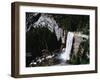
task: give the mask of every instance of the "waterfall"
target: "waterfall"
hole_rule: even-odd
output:
[[[68,32],[66,42],[66,47],[64,52],[60,54],[62,55],[60,57],[63,61],[67,62],[65,61],[70,59],[70,55],[72,47],[74,34],[73,32]]]

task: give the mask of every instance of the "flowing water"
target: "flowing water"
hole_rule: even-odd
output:
[[[70,59],[70,55],[72,47],[74,34],[73,32],[68,32],[66,42],[66,46],[65,51],[62,52],[60,56],[60,60],[61,58],[63,62],[65,62]]]

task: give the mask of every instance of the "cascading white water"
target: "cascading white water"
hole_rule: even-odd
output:
[[[66,60],[69,60],[70,59],[70,55],[72,47],[73,40],[74,34],[73,32],[68,32],[66,42],[66,47],[64,52],[62,53],[61,54],[60,59],[61,59],[66,62]]]

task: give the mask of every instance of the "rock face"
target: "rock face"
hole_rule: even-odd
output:
[[[40,15],[40,14],[37,14],[37,17],[35,15],[34,18],[36,17],[37,19],[34,22],[28,22],[28,23],[32,23],[32,25],[30,25],[26,31],[29,31],[31,29],[31,27],[34,27],[35,28],[35,27],[38,27],[41,26],[41,27],[47,27],[51,32],[55,32],[56,33],[57,39],[59,40],[60,38],[62,38],[63,35],[63,30],[61,28],[59,28],[58,24],[56,22],[54,19],[51,15],[42,14]],[[38,18],[37,17],[38,17]]]
[[[74,33],[74,40],[73,45],[73,49],[71,53],[71,58],[70,59],[72,62],[72,64],[81,64],[81,62],[84,63],[81,61],[85,59],[85,58],[88,59],[89,59],[88,55],[89,57],[89,36],[82,34],[78,32],[79,33]],[[89,63],[89,61],[88,61],[85,63]],[[86,48],[87,48],[87,49],[86,50]],[[84,59],[83,58],[84,56]]]
[[[84,41],[84,39],[88,39],[88,36],[87,35],[83,36],[85,35],[80,33],[75,33],[74,38],[75,42],[74,40],[74,54],[76,55],[78,51],[80,44],[80,43]]]

